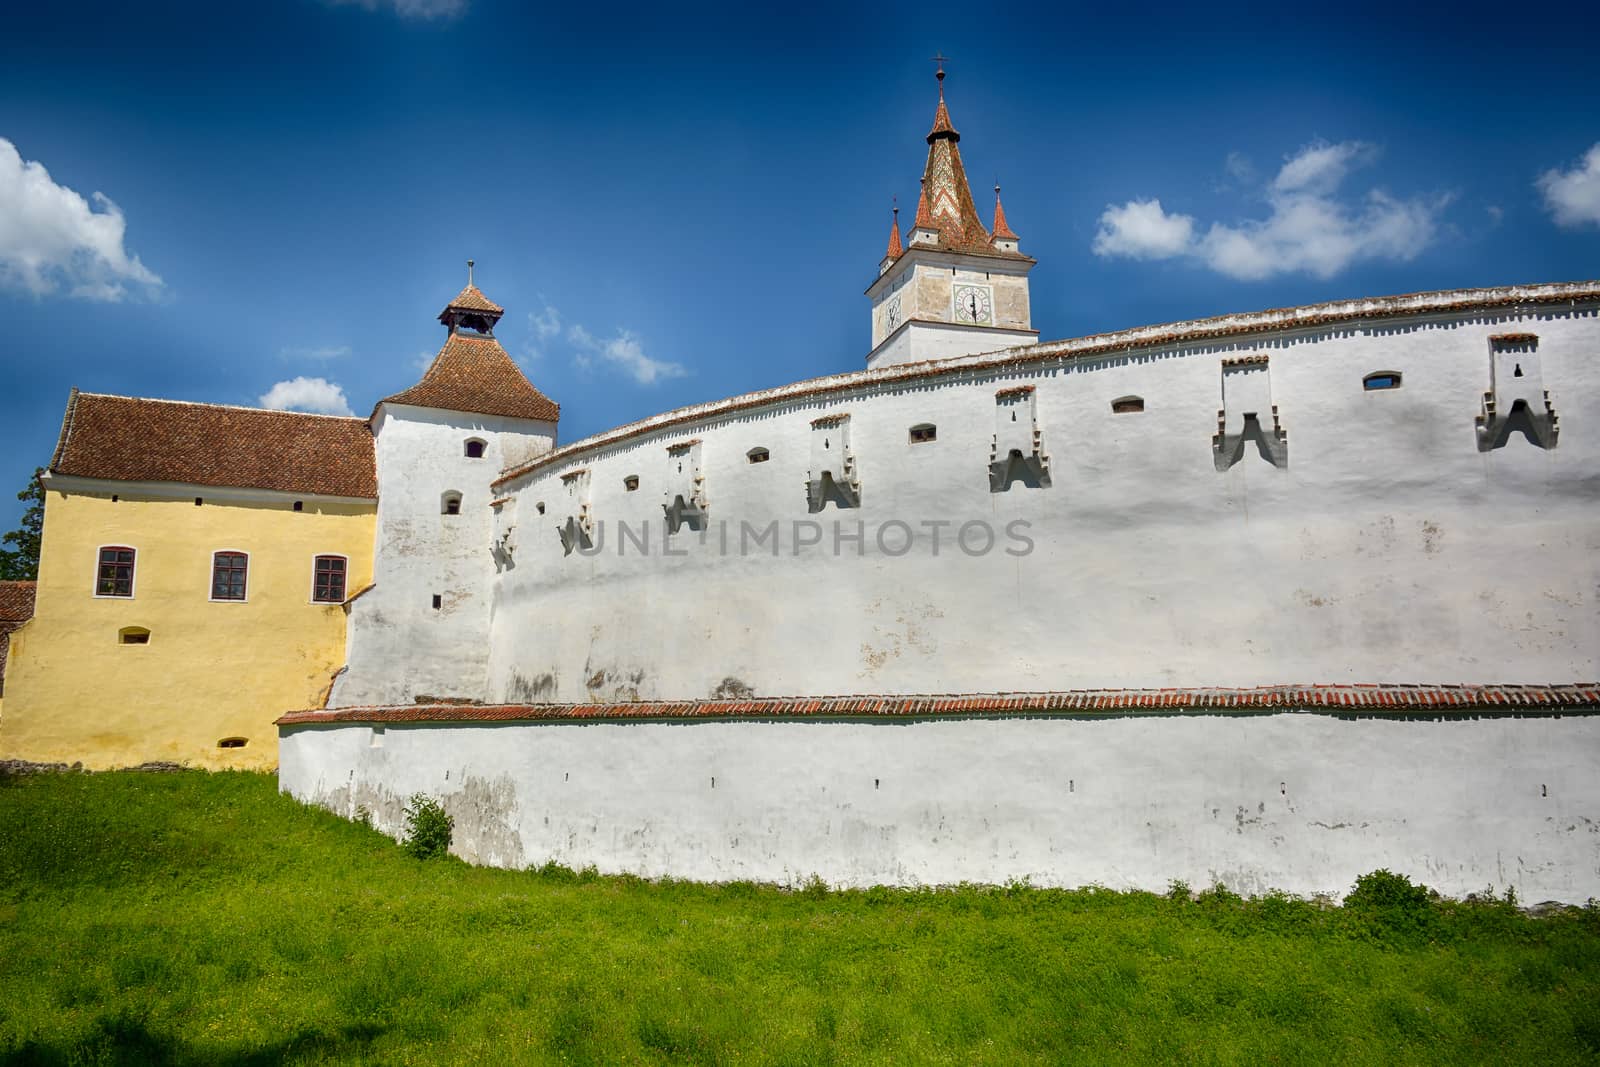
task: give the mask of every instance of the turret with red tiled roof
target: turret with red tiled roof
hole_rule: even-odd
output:
[[[1018,235],[1011,231],[1006,218],[1001,200],[1001,186],[997,183],[995,187],[995,205],[993,231],[993,238],[997,239],[1019,240]]]
[[[469,283],[445,306],[438,319],[450,329],[446,342],[417,385],[379,401],[450,411],[556,422],[559,417],[559,406],[535,388],[493,336],[493,327],[505,313],[503,308],[483,294],[472,281],[473,261],[469,260]]]
[[[898,223],[898,205],[892,208],[893,218],[891,231],[886,252],[884,257],[880,264],[880,274],[886,272],[899,257],[903,255],[904,248]]]

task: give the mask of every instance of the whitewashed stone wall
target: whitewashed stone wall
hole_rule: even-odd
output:
[[[1432,721],[1286,714],[884,722],[766,722],[365,725],[288,727],[281,738],[281,788],[350,817],[364,806],[383,830],[398,834],[405,798],[417,791],[440,797],[456,819],[454,852],[473,862],[517,868],[547,862],[648,876],[795,883],[817,874],[833,885],[989,883],[1027,877],[1036,884],[1164,891],[1173,878],[1201,887],[1220,881],[1236,891],[1342,895],[1358,875],[1385,866],[1452,895],[1514,888],[1520,900],[1581,902],[1600,895],[1600,778],[1594,774],[1600,716],[1469,718]]]
[[[1024,365],[971,361],[944,374],[879,385],[869,373],[828,394],[716,414],[584,449],[508,483],[519,525],[516,564],[497,572],[485,699],[586,701],[754,695],[961,692],[1336,682],[1545,683],[1600,678],[1600,322],[1592,299],[1547,310],[1417,315]],[[1475,424],[1491,381],[1490,336],[1512,331],[1538,333],[1539,374],[1560,420],[1559,447],[1544,451],[1515,434],[1504,448],[1480,453]],[[1287,466],[1274,466],[1250,443],[1237,463],[1219,471],[1212,439],[1246,412],[1223,412],[1223,361],[1266,354],[1261,384],[1286,436]],[[997,432],[997,391],[1031,384],[1050,484],[991,493],[989,463]],[[861,507],[807,512],[812,419],[847,412]],[[685,529],[663,544],[661,499],[671,442],[698,438],[709,527],[704,536]],[[565,472],[587,469],[589,513],[602,532],[598,551],[565,554],[557,533]],[[651,531],[650,552],[619,551],[618,522]],[[1402,372],[1400,389],[1365,392],[1362,377],[1378,369]],[[1112,414],[1112,399],[1142,396],[1143,413]],[[935,442],[911,444],[910,426],[936,424]],[[778,541],[745,541],[776,522]],[[769,449],[770,462],[748,463],[754,447]]]
[[[485,690],[491,591],[495,571],[490,481],[505,466],[525,461],[554,447],[555,426],[549,423],[384,404],[374,422],[379,490],[373,586],[351,604],[347,644],[347,669],[335,679],[328,706],[412,703],[416,697],[477,697]],[[481,459],[466,456],[466,442],[475,439],[486,443]],[[460,493],[459,514],[445,514],[445,496]]]

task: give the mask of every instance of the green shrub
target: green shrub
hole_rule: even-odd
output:
[[[1428,909],[1431,904],[1431,891],[1425,886],[1412,883],[1407,876],[1381,869],[1357,877],[1353,891],[1345,898],[1344,906],[1357,910],[1390,910],[1402,912],[1411,912]]]
[[[1407,876],[1381,869],[1358,877],[1353,890],[1345,899],[1344,907],[1368,933],[1377,935],[1380,939],[1398,943],[1427,941],[1439,932],[1441,913],[1435,902],[1436,894],[1426,886],[1412,883]]]
[[[447,854],[452,838],[453,819],[438,801],[421,792],[412,795],[404,809],[405,835],[403,846],[409,854],[418,859],[426,859]]]

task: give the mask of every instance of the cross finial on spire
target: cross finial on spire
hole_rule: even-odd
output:
[[[469,259],[467,263],[469,270],[469,276],[468,285],[471,286],[474,284],[473,279],[473,271],[475,263],[474,259]]]
[[[942,56],[942,50],[930,59],[937,64],[936,74],[936,78],[940,84],[940,93],[942,99],[942,83],[945,77],[944,64],[949,61],[949,57]]]

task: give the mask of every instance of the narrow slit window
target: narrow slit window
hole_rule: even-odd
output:
[[[218,748],[228,749],[243,748],[247,745],[249,739],[242,737],[232,737],[220,739],[217,744]]]
[[[148,644],[150,639],[150,631],[143,627],[132,626],[123,628],[118,631],[118,640],[120,644],[129,645],[141,645]]]
[[[909,440],[911,444],[927,443],[935,441],[937,437],[937,429],[935,425],[925,423],[912,426],[909,430]]]
[[[483,439],[470,439],[465,442],[465,457],[474,459],[483,458],[485,453],[486,443]]]
[[[248,554],[232,551],[214,552],[211,599],[219,601],[246,601],[248,561]]]
[[[1368,391],[1386,390],[1400,388],[1402,381],[1402,374],[1397,371],[1380,371],[1365,376],[1363,380],[1363,388]]]
[[[322,555],[315,558],[314,573],[313,602],[322,603],[342,603],[345,597],[347,565],[346,557],[331,555]]]
[[[624,478],[624,486],[626,491],[631,492],[636,491],[639,487],[639,476],[635,475],[629,475]]]
[[[441,513],[445,515],[458,515],[461,511],[462,496],[459,492],[451,491],[443,494],[441,498]]]
[[[1111,403],[1111,409],[1114,414],[1139,413],[1145,411],[1145,402],[1142,397],[1135,395],[1130,395],[1115,399]]]
[[[296,500],[293,504],[293,511],[298,512],[302,512],[304,509],[304,502]]]
[[[768,449],[761,447],[750,449],[746,456],[749,463],[754,464],[767,462],[770,458],[770,454]]]
[[[106,597],[132,597],[136,554],[133,548],[121,546],[113,546],[100,548],[96,587],[96,595]]]
[[[437,610],[442,609],[442,595],[438,594],[432,595],[431,605],[433,609]]]

